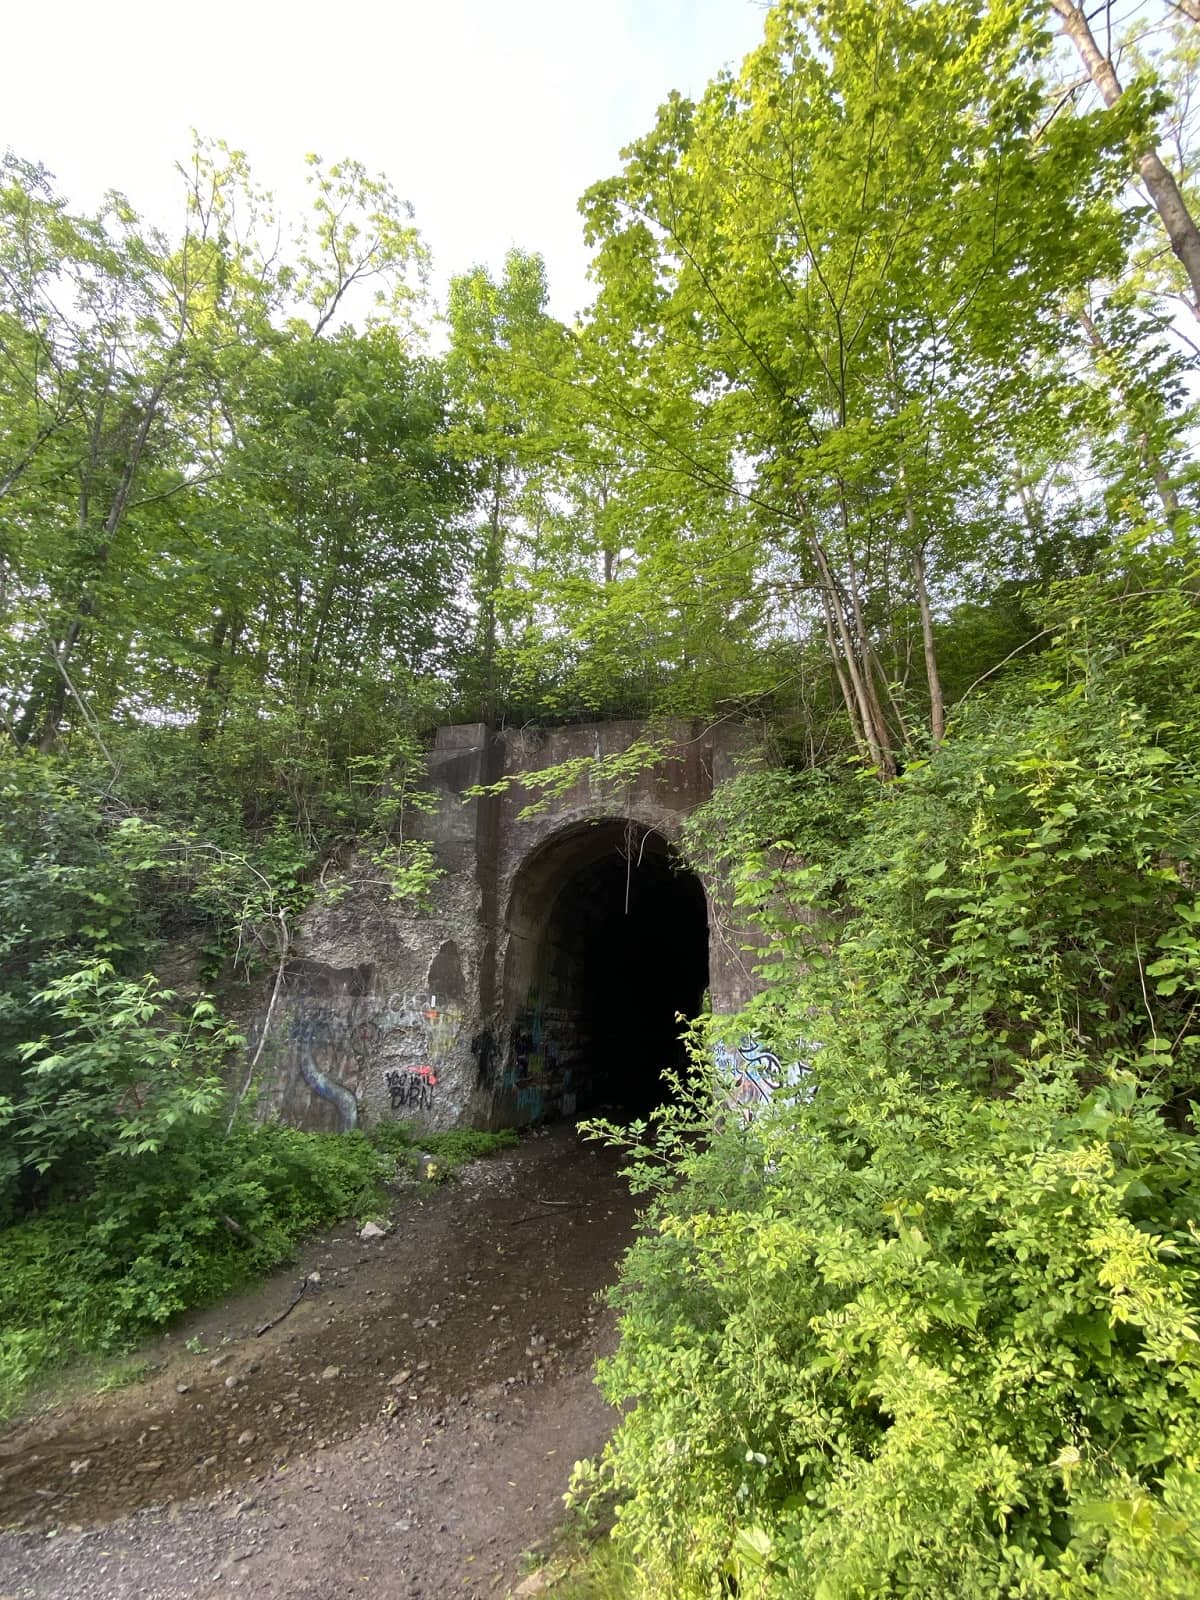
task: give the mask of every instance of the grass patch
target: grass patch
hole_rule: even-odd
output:
[[[605,1535],[576,1557],[559,1578],[552,1578],[544,1593],[556,1600],[628,1600],[639,1592],[636,1571],[623,1547]]]
[[[544,1572],[544,1586],[540,1592],[554,1600],[628,1600],[641,1593],[637,1571],[626,1549],[611,1538],[611,1516],[598,1520],[593,1510],[584,1512],[578,1506],[552,1537],[547,1547],[528,1552],[522,1562],[525,1572]]]
[[[430,1157],[433,1169],[430,1175],[433,1181],[444,1181],[472,1161],[493,1155],[516,1144],[519,1136],[513,1131],[483,1132],[467,1128],[431,1133],[421,1133],[405,1122],[383,1122],[372,1128],[369,1136],[379,1149],[415,1169],[422,1155]]]
[[[97,1391],[103,1393],[119,1390],[142,1382],[159,1370],[158,1364],[147,1359],[132,1358],[117,1361],[106,1370],[96,1385]]]

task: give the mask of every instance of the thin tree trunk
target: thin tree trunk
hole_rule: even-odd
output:
[[[205,677],[197,723],[197,737],[199,743],[204,744],[210,742],[217,726],[217,709],[222,671],[223,646],[228,628],[228,618],[223,608],[215,619],[210,638],[210,646],[213,656]]]
[[[1167,521],[1173,525],[1180,511],[1180,501],[1162,461],[1152,444],[1147,433],[1143,431],[1140,436],[1141,456],[1154,481]],[[1076,318],[1097,356],[1111,357],[1111,354],[1093,320],[1085,310],[1076,312]],[[1113,385],[1128,415],[1133,416],[1127,390],[1118,373],[1114,372],[1112,379]]]
[[[910,482],[905,467],[901,463],[899,473],[903,497],[906,528],[908,532],[912,572],[921,625],[923,650],[930,704],[930,726],[932,742],[935,748],[943,741],[945,729],[945,700],[938,667],[931,609],[928,594],[923,541]],[[893,342],[889,332],[887,347],[895,402],[898,411],[903,402]]]
[[[1154,147],[1150,144],[1140,152],[1137,159],[1138,170],[1163,223],[1172,249],[1184,268],[1192,289],[1191,311],[1200,318],[1200,230],[1188,209],[1174,177],[1163,163]],[[1086,13],[1074,0],[1051,0],[1052,8],[1062,20],[1064,33],[1070,38],[1106,106],[1112,108],[1124,92],[1111,61],[1099,48]]]
[[[490,726],[496,719],[498,690],[496,657],[497,635],[496,594],[499,587],[502,566],[503,532],[501,519],[502,503],[502,473],[497,465],[490,510],[484,572],[484,591],[481,599],[480,638],[484,670],[482,706],[482,720]]]
[[[818,538],[812,534],[810,541],[840,645],[840,655],[852,686],[859,713],[860,723],[870,759],[884,776],[893,776],[896,770],[888,732],[870,676],[869,663],[863,659],[862,640],[856,640],[852,634],[828,558]]]
[[[896,713],[902,743],[907,741],[903,719],[892,697],[886,674],[871,643],[865,620],[858,580],[857,566],[850,548],[848,515],[843,503],[842,512],[843,523],[847,537],[847,565],[848,587],[857,650],[864,664],[864,681],[871,704],[873,724],[878,731],[882,747],[890,750],[892,741],[882,703],[876,690],[876,673]]]
[[[932,616],[926,580],[924,554],[918,543],[914,545],[912,556],[913,576],[920,618],[927,680],[930,697],[930,722],[932,742],[936,748],[943,741],[945,733],[945,700],[938,667]]]
[[[866,657],[869,665],[882,688],[895,720],[896,727],[902,747],[908,748],[910,740],[905,716],[901,705],[893,691],[892,682],[876,649],[868,640],[865,644]],[[880,715],[883,720],[882,704],[880,701]]]
[[[861,759],[867,763],[870,758],[870,753],[866,742],[853,692],[845,671],[834,630],[832,605],[833,600],[823,583],[820,588],[828,646],[843,699],[855,744]]]
[[[609,585],[615,580],[616,572],[616,564],[620,551],[605,543],[603,547],[603,579],[605,586]],[[608,498],[607,483],[601,481],[598,494],[600,515],[602,518],[607,508]]]

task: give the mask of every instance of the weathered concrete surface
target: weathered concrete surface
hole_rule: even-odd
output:
[[[353,865],[309,910],[277,994],[261,1058],[258,1088],[260,1113],[311,1128],[342,1129],[392,1116],[425,1127],[518,1125],[572,1112],[650,1078],[676,1049],[675,1009],[694,1014],[707,987],[714,1011],[734,1010],[754,984],[719,885],[702,885],[678,870],[674,850],[684,819],[736,768],[740,731],[675,726],[662,759],[618,785],[600,780],[598,763],[626,751],[646,733],[638,722],[611,722],[542,730],[489,731],[482,723],[440,728],[429,763],[429,784],[438,804],[421,824],[443,872],[426,911],[396,904]],[[581,760],[586,764],[574,786],[530,816],[522,816],[536,790],[518,782],[500,792],[473,798],[471,788]],[[265,998],[249,1048],[254,1049],[268,1011]]]
[[[487,778],[483,733],[471,744],[472,729],[445,729],[431,760],[430,785],[439,807],[425,822],[442,870],[429,912],[398,905],[354,863],[304,915],[295,957],[288,963],[263,1052],[260,1112],[307,1128],[344,1129],[390,1116],[434,1129],[479,1121],[477,1067],[472,1045],[479,1031],[485,910],[475,845],[481,805],[463,792]]]

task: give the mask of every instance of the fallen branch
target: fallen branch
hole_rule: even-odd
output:
[[[515,1226],[534,1220],[550,1220],[546,1212],[536,1212],[527,1214],[512,1221],[510,1225]],[[559,1206],[571,1208],[582,1206],[584,1201],[557,1201],[539,1200],[540,1204],[550,1206]]]
[[[255,1336],[260,1337],[286,1318],[301,1300],[305,1293],[308,1286],[308,1278],[301,1282],[298,1292],[288,1306],[277,1316],[256,1329]]]
[[[220,1216],[221,1222],[236,1236],[251,1245],[259,1245],[261,1241],[247,1231],[235,1220],[223,1212]]]

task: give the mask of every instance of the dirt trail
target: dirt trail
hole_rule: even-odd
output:
[[[584,1144],[564,1125],[470,1169],[444,1188],[407,1191],[396,1203],[396,1229],[383,1239],[364,1243],[350,1228],[336,1230],[256,1291],[192,1317],[149,1354],[165,1364],[147,1383],[36,1418],[0,1441],[0,1527],[0,1600],[61,1600],[208,1595],[433,1597],[504,1594],[518,1575],[520,1554],[554,1527],[573,1461],[598,1449],[614,1421],[591,1382],[592,1363],[611,1338],[610,1320],[595,1303],[630,1235],[633,1209],[611,1153]],[[288,1306],[303,1281],[306,1289],[292,1313],[259,1338],[255,1331]]]

